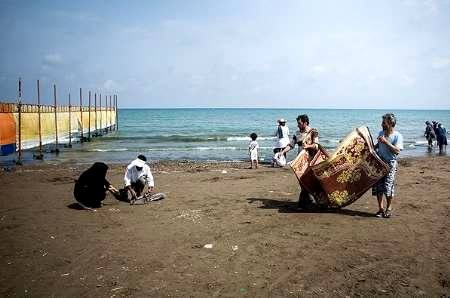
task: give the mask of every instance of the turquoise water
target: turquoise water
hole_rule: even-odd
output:
[[[276,126],[276,119],[286,118],[291,134],[297,130],[295,118],[300,114],[308,114],[311,126],[319,129],[321,144],[331,150],[354,128],[364,125],[369,127],[373,136],[380,130],[381,117],[384,113],[394,112],[397,118],[397,129],[404,135],[405,149],[402,153],[403,156],[414,156],[427,154],[426,141],[423,136],[425,120],[435,120],[441,122],[446,128],[450,123],[450,111],[446,110],[345,110],[321,109],[211,109],[119,109],[119,130],[102,137],[95,138],[93,141],[75,145],[70,149],[62,148],[58,157],[50,153],[45,155],[46,160],[84,162],[101,161],[122,163],[134,158],[139,153],[145,154],[150,160],[173,160],[177,159],[230,161],[231,160],[247,160],[248,135],[253,132],[257,132],[261,158],[266,161],[270,160],[274,141],[273,136]],[[288,159],[294,158],[297,150],[292,150]]]

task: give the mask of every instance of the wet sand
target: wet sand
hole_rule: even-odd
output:
[[[249,171],[247,163],[164,162],[152,166],[158,192],[168,194],[168,199],[141,206],[132,206],[117,201],[109,194],[103,207],[96,212],[80,210],[72,198],[73,182],[86,167],[72,164],[23,166],[8,172],[0,171],[0,292],[0,296],[71,297],[152,297],[167,296],[190,297],[304,297],[317,296],[334,297],[382,295],[432,297],[450,295],[450,240],[449,236],[450,196],[450,157],[425,157],[401,160],[394,204],[394,217],[380,220],[372,215],[377,211],[376,201],[369,192],[352,205],[335,212],[299,212],[295,207],[299,191],[298,181],[290,170],[265,167]],[[125,166],[114,165],[108,173],[109,181],[120,187]],[[213,248],[204,248],[207,243]]]

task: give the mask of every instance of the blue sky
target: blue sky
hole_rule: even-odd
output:
[[[118,94],[120,107],[256,107],[297,108],[450,108],[450,0],[356,1],[20,1],[0,0],[0,100],[14,100],[17,96],[17,79],[22,76],[25,102],[36,102],[36,80],[40,78],[43,102],[50,103],[52,99],[52,84],[57,84],[59,101],[67,104],[68,92],[78,99],[78,88],[82,87],[87,99],[87,90],[104,94]]]

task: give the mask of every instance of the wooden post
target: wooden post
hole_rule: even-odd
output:
[[[95,120],[95,134],[93,135],[97,135],[97,129],[98,131],[97,122],[97,95],[95,92],[94,97],[94,104],[95,118],[94,116]]]
[[[17,106],[18,108],[18,146],[19,144],[18,153],[18,159],[16,162],[17,165],[22,165],[22,153],[21,134],[21,115],[22,95],[21,84],[22,86],[21,78],[19,78],[19,93]]]
[[[37,94],[38,112],[38,125],[39,143],[39,150],[38,154],[34,154],[33,157],[36,159],[42,160],[43,159],[42,146],[42,138],[41,119],[41,113],[40,94],[40,82],[41,81],[37,80]]]
[[[88,129],[88,140],[90,140],[91,136],[91,91],[89,91],[88,96],[89,94],[88,107],[88,124],[89,122]]]
[[[54,110],[55,128],[55,153],[59,153],[58,144],[58,131],[57,114],[57,105],[56,90],[56,86],[54,83],[53,87],[54,95]]]
[[[83,116],[82,99],[82,88],[80,88],[80,112],[81,128],[80,141],[82,144],[83,140]]]
[[[71,129],[72,131],[71,126],[71,95],[69,91],[69,95],[69,122],[69,145],[68,145],[70,149],[72,147],[71,136]]]

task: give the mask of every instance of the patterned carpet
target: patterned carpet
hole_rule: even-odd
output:
[[[334,153],[330,156],[324,149],[319,146],[319,150],[313,156],[304,150],[300,152],[296,159],[291,162],[290,165],[298,179],[301,186],[314,196],[318,205],[325,208],[340,208],[349,205],[358,199],[381,178],[388,173],[389,169],[388,165],[381,160],[375,152],[372,138],[367,127],[360,127],[351,132],[341,143]]]

